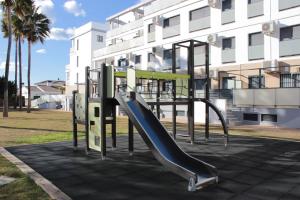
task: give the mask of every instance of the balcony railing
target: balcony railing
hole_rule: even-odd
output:
[[[295,7],[300,6],[300,1],[298,0],[279,0],[279,10],[284,10],[286,9]]]
[[[277,88],[273,89],[241,89],[233,90],[233,103],[235,106],[244,107],[262,106],[269,107],[298,107],[299,109],[300,103],[300,88]]]
[[[164,39],[167,38],[176,36],[180,35],[180,25],[176,25],[176,26],[167,27],[163,29],[163,37]]]
[[[260,16],[264,14],[264,1],[258,1],[260,2],[256,2],[254,3],[248,4],[248,18],[250,18]]]
[[[289,56],[300,55],[300,39],[296,39],[292,40],[282,41],[280,43],[280,56],[282,57]]]
[[[226,24],[231,23],[235,21],[235,9],[230,9],[232,10],[227,10],[222,12],[222,24]]]
[[[148,33],[148,40],[149,44],[150,42],[154,42],[156,40],[155,33],[156,32],[150,32],[152,33]]]
[[[222,53],[222,62],[224,63],[228,63],[235,62],[236,57],[235,55],[235,51],[237,50],[233,49],[229,49],[227,50],[223,50]]]
[[[145,7],[145,15],[149,15],[151,14],[159,11],[170,7],[186,1],[188,0],[157,0],[153,2],[150,5]]]
[[[195,20],[190,21],[189,27],[189,31],[191,32],[204,29],[206,28],[210,28],[210,16],[207,17]]]
[[[255,46],[249,46],[248,50],[248,54],[249,60],[253,60],[262,59],[264,58],[264,45],[257,45]]]
[[[144,44],[144,37],[140,37],[136,38],[119,43],[118,43],[114,45],[103,48],[94,52],[94,57],[100,57],[114,53],[126,50],[133,48],[134,48],[145,45]]]
[[[127,32],[131,30],[137,29],[143,27],[143,19],[139,19],[139,20],[131,22],[127,24],[126,24],[114,29],[107,32],[107,36],[108,38],[115,37],[123,33]]]

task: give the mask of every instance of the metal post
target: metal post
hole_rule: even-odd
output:
[[[205,98],[208,102],[210,99],[210,93],[209,95],[210,85],[209,68],[209,46],[207,43],[205,46],[205,64],[206,80],[205,97]],[[210,105],[206,104],[205,111],[205,136],[206,140],[209,140],[209,110],[209,106]]]
[[[133,124],[129,118],[128,121],[128,134],[129,132],[128,136],[129,144],[128,143],[129,153],[131,155],[133,155],[134,147],[134,135]],[[131,100],[135,100],[136,97],[135,94],[136,96],[135,92],[130,92],[130,98]]]
[[[90,88],[90,72],[90,68],[87,66],[85,70],[86,83],[85,86],[85,130],[86,148],[86,152],[87,154],[90,150],[89,143],[89,106]]]
[[[172,130],[174,139],[176,139],[176,119],[177,113],[176,104],[173,104],[172,107]],[[172,46],[172,73],[175,74],[176,72],[176,46],[174,43]],[[173,80],[172,83],[173,89],[172,87],[173,102],[176,102],[176,80]]]
[[[72,113],[73,125],[73,144],[74,150],[76,150],[78,146],[78,130],[77,125],[76,110],[76,97],[77,91],[73,91],[72,109]]]
[[[112,136],[112,147],[114,150],[117,146],[116,141],[117,140],[116,137],[116,107],[114,104],[112,107],[112,116],[113,118],[111,126]]]
[[[262,69],[259,69],[259,88],[262,88],[262,79],[261,81],[262,77]]]
[[[194,42],[192,39],[190,46],[188,50],[189,56],[188,55],[189,61],[188,72],[190,76],[190,78],[188,82],[188,97],[189,101],[188,106],[188,128],[190,135],[192,145],[193,144],[195,139],[194,128],[194,95],[195,97],[194,90]]]
[[[102,159],[105,159],[106,155],[106,110],[107,92],[107,71],[106,66],[107,65],[103,64],[101,66],[101,91],[100,95],[101,103],[101,109],[100,113],[101,113],[100,117],[101,123],[101,153]],[[98,82],[100,81],[99,79]]]
[[[116,143],[117,138],[116,140],[116,105],[114,105],[116,104],[112,105],[112,116],[113,118],[111,127],[112,131],[111,129],[112,133],[112,145],[113,149],[116,148],[117,144]],[[116,79],[114,76],[114,93],[116,89]]]
[[[157,107],[157,118],[160,119],[160,104],[159,106],[160,98],[160,80],[157,80],[157,94],[156,99],[157,105],[156,109]]]

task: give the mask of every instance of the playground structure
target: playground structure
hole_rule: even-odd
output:
[[[172,73],[168,73],[136,70],[133,68],[128,68],[126,72],[123,71],[119,72],[115,71],[114,67],[102,64],[101,69],[94,69],[86,68],[86,75],[85,94],[80,94],[74,91],[73,95],[73,129],[74,139],[73,143],[75,148],[78,146],[77,129],[77,124],[81,123],[85,125],[85,133],[86,151],[94,150],[101,152],[102,160],[107,156],[106,145],[106,126],[111,123],[112,141],[112,147],[117,148],[116,127],[116,107],[120,106],[129,117],[128,126],[128,131],[129,153],[132,154],[134,150],[133,139],[134,141],[133,133],[134,125],[152,152],[155,158],[171,171],[189,181],[188,188],[189,191],[194,191],[203,187],[208,184],[217,183],[218,181],[217,169],[213,166],[189,156],[178,147],[175,141],[177,135],[176,128],[176,108],[179,104],[188,106],[188,136],[192,144],[195,142],[194,103],[198,101],[204,102],[206,106],[206,115],[205,136],[208,141],[209,137],[209,108],[211,108],[218,114],[224,130],[224,142],[226,147],[228,142],[228,130],[224,119],[221,113],[209,100],[209,87],[206,83],[205,99],[195,98],[194,83],[194,48],[198,46],[205,46],[206,54],[206,71],[207,83],[209,79],[209,44],[193,40],[172,44]],[[178,47],[187,49],[188,56],[187,67],[187,74],[177,74],[176,55],[175,51]],[[172,137],[160,121],[160,107],[168,105],[172,107]],[[156,114],[152,113],[155,107]],[[165,88],[163,92],[161,90],[162,86]],[[153,89],[154,82],[156,85],[155,89]]]

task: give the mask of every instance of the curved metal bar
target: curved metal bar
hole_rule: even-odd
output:
[[[213,109],[218,116],[222,124],[224,132],[225,139],[224,143],[225,147],[227,147],[229,140],[229,138],[228,127],[224,118],[224,117],[219,109],[213,104],[209,101],[205,99],[200,99],[202,102],[208,105]]]

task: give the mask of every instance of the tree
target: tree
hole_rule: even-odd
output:
[[[30,113],[31,109],[31,80],[30,82],[31,74],[31,50],[32,44],[34,44],[38,42],[44,43],[44,41],[48,36],[49,38],[50,30],[49,26],[50,24],[50,20],[43,14],[38,12],[39,7],[31,6],[33,7],[29,10],[31,11],[25,15],[25,36],[27,40],[28,44],[28,71],[27,75],[28,85],[28,99],[27,112]]]
[[[15,82],[17,85],[18,70],[19,72],[19,107],[21,111],[22,109],[23,104],[22,97],[22,49],[22,45],[25,35],[25,17],[31,10],[34,5],[34,1],[32,0],[14,0],[14,3],[12,7],[12,14],[11,18],[12,32],[16,43],[15,52]],[[8,37],[8,27],[7,20],[3,20],[2,27],[2,32],[4,33],[4,37]],[[18,102],[16,97],[15,102],[15,107]],[[19,70],[17,64],[17,63],[19,63]]]
[[[10,100],[14,98],[15,94],[16,86],[14,82],[10,81],[8,81],[8,99]],[[5,82],[5,77],[3,76],[1,77],[0,78],[0,99],[3,100],[4,98]]]
[[[12,41],[12,34],[11,15],[12,7],[14,3],[14,0],[3,0],[5,1],[1,2],[2,8],[3,8],[5,17],[4,16],[3,20],[7,20],[8,34],[8,44],[6,58],[5,72],[4,89],[3,112],[3,116],[4,118],[8,117],[8,106],[9,108],[8,101],[8,87],[9,73],[10,61],[10,57]]]

